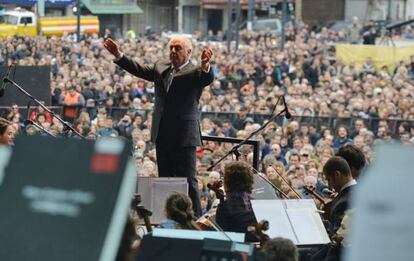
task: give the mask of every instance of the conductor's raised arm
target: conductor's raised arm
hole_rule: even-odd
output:
[[[112,38],[107,38],[104,43],[104,47],[114,56],[116,60],[120,59],[122,55],[122,53],[120,52],[118,44],[111,39]]]
[[[154,81],[154,65],[142,65],[136,62],[122,53],[118,44],[110,38],[107,38],[104,43],[104,46],[115,58],[114,62],[122,68],[132,74],[140,78],[144,79],[148,81]]]

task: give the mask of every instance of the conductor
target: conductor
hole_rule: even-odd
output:
[[[155,88],[155,101],[152,120],[151,139],[156,145],[157,162],[160,177],[186,177],[189,185],[189,195],[193,202],[193,208],[196,216],[201,216],[201,210],[197,180],[195,176],[196,146],[201,145],[201,140],[198,117],[198,104],[203,88],[211,83],[214,79],[213,73],[210,69],[210,60],[213,55],[211,48],[206,48],[202,51],[200,67],[191,63],[192,45],[190,39],[180,36],[172,38],[169,42],[169,60],[159,60],[152,64],[143,65],[124,55],[120,50],[118,44],[108,37],[105,41],[104,46],[115,58],[115,63],[125,70],[134,75],[148,81],[154,82]]]

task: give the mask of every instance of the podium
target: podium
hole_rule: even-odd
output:
[[[133,193],[136,172],[134,163],[129,159],[130,145],[120,139],[100,139],[95,142],[71,139],[54,139],[46,137],[18,137],[6,167],[0,166],[2,177],[0,184],[0,246],[0,260],[37,260],[48,261],[96,260],[107,261],[114,260],[117,253],[120,240],[123,232]],[[1,156],[6,152],[0,150]]]

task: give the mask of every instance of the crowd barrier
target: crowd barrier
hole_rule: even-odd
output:
[[[325,116],[315,116],[311,117],[301,116],[292,116],[292,120],[296,121],[300,124],[308,124],[306,125],[314,124],[319,129],[324,126],[329,128],[331,131],[335,132],[340,125],[344,125],[349,128],[352,127],[356,119],[362,119],[369,130],[376,131],[381,120],[386,120],[390,130],[397,135],[398,128],[402,123],[407,122],[414,126],[414,121],[410,120],[373,118],[347,117]],[[133,109],[138,114],[142,115],[144,122],[152,110],[147,110],[115,107],[107,107],[106,109],[107,115],[112,116],[114,120],[118,120],[122,118],[124,114]],[[234,112],[201,112],[201,119],[207,118],[213,121],[219,121],[228,120],[232,121],[237,118],[238,113]],[[267,120],[272,116],[269,114],[254,113],[247,116],[250,117],[257,123],[261,124],[266,120]],[[92,119],[96,114],[98,108],[78,107],[78,113],[82,111],[86,111],[90,114]],[[62,117],[65,107],[63,106],[50,106],[49,108],[58,115]],[[27,107],[19,107],[19,111],[24,119],[27,114]],[[0,115],[3,116],[9,111],[10,107],[0,107]],[[281,126],[285,120],[282,116],[274,120]],[[35,108],[32,106],[31,111]]]

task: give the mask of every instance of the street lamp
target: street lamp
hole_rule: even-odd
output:
[[[80,40],[80,24],[81,8],[81,0],[77,0],[77,7],[76,5],[77,9],[77,41],[79,44]]]

